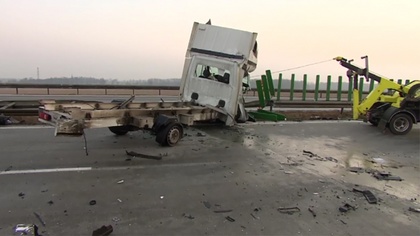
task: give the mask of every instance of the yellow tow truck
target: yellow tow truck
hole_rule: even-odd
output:
[[[358,119],[362,115],[367,116],[364,120],[369,122],[373,125],[383,129],[389,128],[392,133],[398,135],[403,135],[409,133],[414,123],[420,122],[420,80],[414,80],[405,85],[399,84],[390,79],[379,76],[369,71],[368,56],[364,56],[360,58],[365,60],[365,68],[361,68],[350,63],[354,60],[348,60],[342,57],[336,57],[335,60],[340,62],[340,65],[348,69],[347,74],[349,80],[353,80],[353,119]],[[359,93],[363,92],[358,89],[358,76],[363,76],[367,80],[372,79],[378,83],[376,87],[361,101],[359,101]]]

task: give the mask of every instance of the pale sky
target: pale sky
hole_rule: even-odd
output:
[[[368,55],[371,70],[389,78],[420,79],[420,0],[231,0],[91,0],[0,0],[0,78],[14,78],[37,77],[37,66],[40,70],[40,78],[80,76],[123,80],[157,78],[180,78],[182,73],[184,58],[193,22],[205,23],[211,18],[212,24],[258,33],[259,58],[257,69],[252,75],[262,74],[267,69],[277,71],[325,60],[338,56],[355,59],[355,64],[364,65],[361,56]],[[284,75],[307,73],[311,78],[318,74],[325,77],[329,74],[334,76],[345,75],[346,69],[334,61],[300,69],[284,72]]]

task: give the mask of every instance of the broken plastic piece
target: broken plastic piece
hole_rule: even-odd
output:
[[[226,213],[231,212],[234,210],[228,209],[226,210],[215,210],[214,213]]]
[[[403,179],[398,176],[394,176],[390,173],[383,172],[377,171],[373,173],[373,176],[379,180],[389,180],[402,181]]]
[[[127,151],[126,149],[126,154],[129,156],[133,157],[137,157],[146,159],[161,160],[162,158],[162,154],[161,156],[157,156],[149,155],[138,153],[131,151]]]
[[[348,212],[350,210],[355,210],[357,209],[353,206],[347,203],[343,205],[344,206],[339,207],[339,211],[345,213],[343,212]]]
[[[313,209],[309,207],[309,209],[308,207],[309,213],[310,211],[313,216],[314,217],[316,217],[316,213]]]
[[[110,225],[106,226],[103,226],[100,228],[93,231],[92,236],[105,236],[110,235],[113,231],[113,227]]]
[[[376,204],[378,201],[375,195],[369,190],[366,190],[362,192],[368,202],[368,203],[372,204]]]
[[[408,210],[413,212],[420,213],[420,208],[416,208],[411,207],[410,206]]]
[[[287,214],[291,215],[295,213],[300,212],[300,208],[296,207],[282,207],[277,209],[280,213]]]
[[[121,180],[117,182],[117,184],[121,184],[124,183],[124,180]]]
[[[229,216],[228,216],[226,217],[225,217],[228,221],[233,222],[235,222],[235,219]]]
[[[38,227],[36,225],[32,224],[19,224],[15,226],[15,231],[16,233],[20,233],[22,235],[28,235],[39,236],[38,231]]]
[[[193,216],[189,214],[183,213],[182,216],[189,219],[194,219],[194,217]]]
[[[44,222],[43,220],[39,214],[35,212],[33,212],[33,213],[43,226],[46,226],[45,220]]]
[[[351,167],[348,169],[350,172],[359,173],[363,173],[364,171],[364,169],[360,167]]]

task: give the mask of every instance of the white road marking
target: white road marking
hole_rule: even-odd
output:
[[[198,163],[191,163],[171,164],[149,165],[127,166],[105,167],[100,167],[96,168],[90,167],[63,168],[40,169],[19,170],[1,171],[0,175],[8,175],[29,174],[52,173],[66,172],[70,172],[93,171],[115,171],[139,169],[151,169],[158,168],[181,167],[192,167],[202,165],[213,165],[220,164],[217,162],[202,162]]]
[[[23,174],[31,174],[42,173],[61,172],[75,172],[92,170],[92,167],[79,167],[75,168],[63,168],[45,169],[41,169],[23,170],[5,171],[0,172],[0,175],[4,175]]]
[[[30,125],[26,126],[8,126],[0,127],[0,131],[2,129],[41,129],[50,128],[54,128],[56,127],[45,125]]]

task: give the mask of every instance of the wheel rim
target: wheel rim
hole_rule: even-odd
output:
[[[178,128],[177,127],[173,127],[168,133],[168,134],[167,138],[169,143],[172,144],[177,143],[180,137],[180,132]]]
[[[403,132],[407,130],[409,126],[409,120],[405,117],[401,117],[397,118],[393,124],[394,129],[399,132]]]

